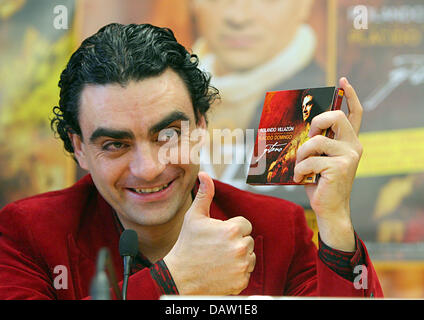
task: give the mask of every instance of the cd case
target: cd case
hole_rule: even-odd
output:
[[[309,139],[308,135],[312,119],[317,115],[327,111],[340,109],[344,94],[343,89],[334,87],[320,87],[303,89],[267,92],[266,94],[252,157],[246,183],[253,185],[297,185],[317,182],[317,174],[307,175],[300,184],[293,181],[294,169],[297,151],[300,146]],[[333,132],[329,129],[321,133],[333,139]]]

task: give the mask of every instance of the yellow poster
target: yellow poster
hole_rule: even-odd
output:
[[[54,106],[58,104],[59,94],[58,81],[61,73],[74,46],[71,26],[74,9],[74,1],[62,1],[60,7],[50,1],[22,0],[18,1],[5,0],[1,2],[0,18],[1,30],[7,30],[0,39],[0,207],[15,200],[42,192],[63,188],[70,185],[74,179],[75,166],[72,159],[64,153],[62,143],[53,138],[49,117]]]

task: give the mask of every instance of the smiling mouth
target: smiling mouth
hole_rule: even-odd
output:
[[[173,181],[172,181],[168,183],[154,188],[127,188],[130,190],[135,193],[140,194],[153,194],[162,191],[166,189],[171,185]]]

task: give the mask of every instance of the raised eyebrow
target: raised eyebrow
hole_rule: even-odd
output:
[[[96,140],[102,137],[107,137],[115,139],[134,139],[134,136],[132,132],[123,130],[118,130],[109,128],[99,127],[91,134],[90,139],[90,143],[95,143]]]
[[[167,127],[174,122],[179,120],[182,121],[188,121],[190,120],[188,114],[187,116],[184,112],[178,111],[174,111],[167,116],[163,119],[154,125],[149,129],[149,133],[152,135],[159,132]]]

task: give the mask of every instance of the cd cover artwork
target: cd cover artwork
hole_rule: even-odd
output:
[[[342,89],[334,87],[322,87],[303,89],[267,92],[263,108],[247,180],[247,184],[258,185],[297,185],[317,182],[317,175],[313,174],[305,177],[303,181],[299,183],[293,182],[294,169],[297,150],[307,140],[311,122],[316,115],[327,111],[340,109],[344,93]],[[331,129],[321,134],[334,138]]]

